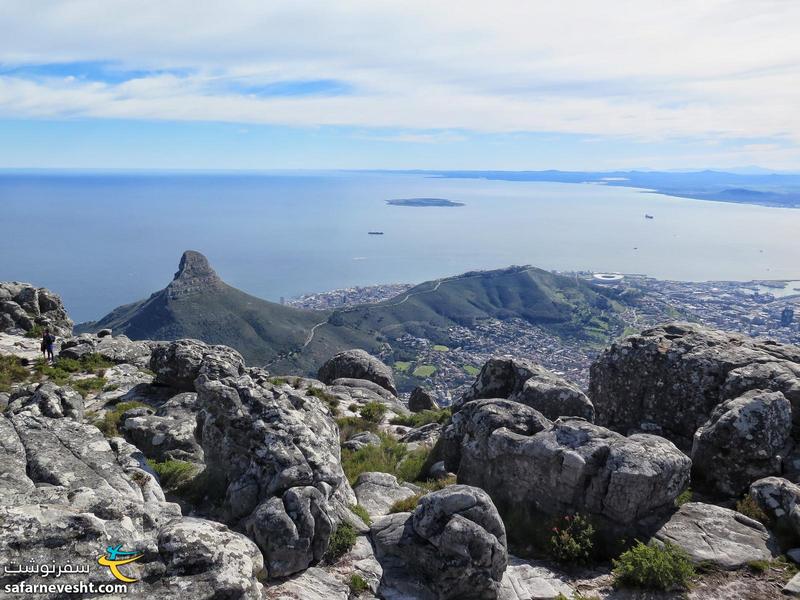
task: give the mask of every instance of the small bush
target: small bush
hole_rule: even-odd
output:
[[[391,424],[406,426],[414,428],[433,423],[438,423],[443,424],[451,417],[451,408],[437,410],[425,410],[418,413],[414,413],[407,415],[401,415],[396,417],[391,420]]]
[[[677,546],[667,543],[662,547],[654,544],[648,545],[638,542],[635,546],[622,554],[618,559],[613,561],[613,573],[615,585],[667,591],[687,589],[695,573],[694,566],[686,553]]]
[[[449,486],[457,484],[457,478],[454,474],[448,477],[437,479],[430,479],[420,482],[415,483],[428,492],[437,491]]]
[[[747,562],[747,566],[752,570],[758,573],[763,573],[769,570],[771,565],[769,561],[763,560],[752,560]]]
[[[106,378],[101,377],[92,377],[88,378],[71,380],[70,385],[84,396],[90,393],[102,391],[107,382]]]
[[[328,548],[324,556],[324,560],[329,564],[334,563],[351,549],[355,544],[357,536],[356,530],[349,523],[340,523],[331,535]]]
[[[341,455],[341,461],[345,473],[352,486],[361,473],[377,471],[397,475],[397,466],[407,453],[406,446],[383,434],[379,434],[381,438],[381,445],[370,445],[355,451],[343,449]]]
[[[98,353],[93,353],[82,356],[79,362],[81,368],[87,372],[102,376],[105,370],[114,366],[114,363],[108,360]],[[59,366],[61,361],[66,359],[59,359]]]
[[[392,504],[389,510],[389,514],[404,512],[413,512],[415,509],[420,499],[425,494],[416,494],[404,499],[399,500]]]
[[[147,405],[140,402],[133,401],[118,403],[113,410],[107,411],[103,417],[95,419],[92,423],[107,437],[118,437],[120,434],[118,430],[119,423],[124,412],[134,408],[147,407]]]
[[[162,462],[158,462],[148,459],[148,463],[158,476],[162,487],[166,490],[172,490],[189,481],[197,474],[198,467],[192,463],[184,461],[168,459]]]
[[[28,370],[24,367],[20,359],[15,356],[5,356],[0,356],[0,391],[9,391],[13,384],[19,383],[28,378],[29,374]]]
[[[369,586],[364,578],[357,574],[352,574],[348,582],[349,587],[352,594],[357,596],[361,594],[367,590]]]
[[[79,372],[83,370],[81,362],[77,360],[69,358],[63,357],[59,357],[55,363],[54,367],[60,369],[69,373],[75,373]]]
[[[367,525],[371,525],[372,521],[370,516],[366,508],[361,505],[358,504],[350,506],[350,510],[361,518],[362,521]]]
[[[338,408],[339,404],[339,400],[334,396],[321,388],[313,387],[307,388],[307,395],[317,397],[326,403],[334,416],[339,414]]]
[[[372,401],[361,407],[360,412],[361,418],[374,423],[379,423],[383,418],[388,408],[383,404],[377,401]]]
[[[683,506],[682,505],[692,501],[693,495],[691,488],[688,488],[685,490],[674,499],[674,504],[677,507]]]
[[[340,438],[340,442],[346,441],[356,434],[365,431],[369,431],[374,433],[378,431],[377,424],[359,417],[343,417],[336,420],[339,430]]]
[[[416,481],[422,477],[422,469],[427,459],[430,449],[423,446],[409,452],[401,459],[397,466],[395,473],[399,479],[410,482]]]
[[[585,564],[589,562],[593,554],[595,530],[587,518],[579,514],[574,515],[567,515],[557,521],[552,528],[552,534],[548,543],[548,551],[555,560],[566,563],[578,563]]]
[[[736,511],[763,524],[769,524],[769,517],[760,507],[756,501],[747,493],[736,505]]]
[[[25,337],[30,338],[41,338],[45,329],[39,324],[34,324],[30,330],[25,333]]]

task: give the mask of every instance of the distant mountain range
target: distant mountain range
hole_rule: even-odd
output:
[[[397,297],[384,302],[330,311],[311,311],[273,303],[249,295],[224,283],[201,253],[187,250],[183,255],[173,281],[164,289],[143,300],[119,307],[99,320],[76,326],[76,332],[92,332],[107,328],[135,339],[174,339],[189,337],[232,346],[240,351],[251,364],[264,364],[278,373],[311,373],[338,350],[360,347],[374,354],[390,349],[393,341],[407,334],[432,340],[436,343],[448,343],[448,329],[456,325],[471,327],[481,320],[519,318],[538,325],[559,336],[584,342],[589,345],[602,344],[621,332],[623,327],[619,314],[624,306],[604,290],[581,280],[530,267],[516,267],[500,270],[468,273],[421,284]]]

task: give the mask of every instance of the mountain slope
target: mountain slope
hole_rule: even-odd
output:
[[[327,313],[297,309],[256,298],[224,283],[217,275],[202,254],[188,250],[182,256],[179,269],[171,283],[164,289],[141,301],[119,307],[98,321],[79,325],[76,330],[80,332],[110,328],[133,339],[169,340],[190,337],[211,343],[226,344],[239,350],[250,364],[262,364],[274,359],[278,355],[302,346],[313,326],[326,318]]]

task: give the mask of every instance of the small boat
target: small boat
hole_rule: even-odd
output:
[[[369,230],[368,235],[384,235],[384,232],[380,231],[370,231]]]
[[[654,216],[649,214],[645,214],[645,218],[648,219],[654,219]]]

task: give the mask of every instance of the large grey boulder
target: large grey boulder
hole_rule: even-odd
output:
[[[318,373],[318,379],[327,384],[331,384],[335,380],[342,378],[363,379],[376,383],[396,396],[397,392],[392,371],[389,367],[363,350],[355,349],[340,352],[323,364]]]
[[[439,407],[433,395],[422,387],[417,386],[411,393],[409,400],[408,407],[410,411],[415,413],[427,410],[437,410]]]
[[[69,318],[60,297],[52,292],[44,288],[38,288],[30,284],[15,282],[0,282],[0,332],[8,331],[21,333],[28,332],[37,325],[43,328],[48,327],[57,337],[66,337],[72,334],[73,322]]]
[[[464,395],[456,408],[471,400],[493,398],[505,398],[534,408],[550,419],[555,419],[561,416],[576,416],[594,421],[594,409],[591,401],[577,386],[532,361],[518,359],[495,357],[486,362],[470,388]]]
[[[769,561],[779,555],[777,543],[762,524],[735,511],[714,505],[695,502],[690,502],[683,505],[655,534],[656,539],[674,544],[683,549],[695,563],[706,563],[725,569],[738,569],[753,561]]]
[[[98,354],[105,359],[116,364],[128,364],[141,368],[148,367],[152,349],[158,343],[147,341],[133,341],[122,335],[114,337],[109,336],[100,338],[90,334],[83,334],[65,340],[60,347],[59,356],[76,360],[92,354]]]
[[[132,409],[122,415],[119,429],[126,439],[144,452],[147,457],[158,461],[179,460],[201,463],[203,458],[203,451],[196,439],[195,432],[197,425],[197,393],[183,392],[161,404],[155,412],[145,408]]]
[[[379,516],[388,514],[390,509],[394,503],[408,498],[417,494],[420,490],[415,486],[408,484],[401,484],[394,475],[378,472],[366,472],[359,475],[353,488],[359,504],[364,507],[371,516]]]
[[[695,432],[691,456],[695,475],[717,492],[729,496],[739,496],[747,490],[752,481],[768,475],[779,474],[781,470],[780,454],[790,441],[792,422],[791,405],[781,392],[748,391],[739,398],[725,401],[717,406],[706,423]]]
[[[14,394],[13,399],[8,403],[7,411],[14,414],[24,411],[29,411],[33,414],[54,418],[70,418],[77,421],[82,421],[84,413],[84,400],[80,394],[68,386],[59,386],[51,382],[44,382],[36,387],[32,394],[20,393]]]
[[[459,482],[484,488],[503,512],[522,509],[534,521],[543,514],[558,516],[578,512],[587,513],[614,530],[633,530],[641,520],[670,509],[674,500],[689,483],[691,461],[669,441],[652,435],[640,434],[627,437],[575,417],[562,417],[552,423],[532,408],[508,401],[480,400],[468,403],[454,416],[443,437],[442,451],[447,468],[457,473]]]
[[[771,342],[762,342],[746,336],[728,333],[692,323],[671,323],[650,329],[615,343],[600,356],[591,367],[589,394],[595,407],[597,423],[621,431],[647,431],[663,435],[687,451],[691,446],[695,431],[708,420],[715,407],[724,401],[741,396],[744,392],[757,389],[782,392],[792,405],[795,425],[800,418],[800,348]]]
[[[327,548],[332,531],[356,499],[342,471],[337,426],[323,400],[287,386],[272,386],[266,373],[253,369],[243,376],[214,379],[204,368],[196,383],[200,418],[199,435],[209,478],[217,483],[221,504],[221,519],[244,530],[263,552],[269,577],[283,577],[304,569],[319,561]]]
[[[201,373],[213,379],[242,375],[245,370],[244,359],[238,352],[227,346],[207,344],[198,340],[182,339],[154,348],[149,363],[150,370],[155,372],[155,383],[170,386],[180,391],[195,392],[194,382]]]
[[[773,476],[760,479],[752,483],[749,491],[749,495],[778,528],[790,534],[796,540],[800,540],[800,486],[783,478]]]
[[[477,488],[461,485],[454,485],[422,497],[413,513],[400,513],[377,520],[372,529],[372,533],[377,555],[386,570],[403,571],[413,578],[419,578],[439,599],[494,599],[498,597],[501,581],[508,561],[505,527],[488,494]]]
[[[362,407],[371,402],[377,402],[386,406],[388,410],[395,415],[405,415],[409,413],[405,405],[393,394],[383,387],[371,381],[365,379],[339,378],[331,382],[325,391],[332,395],[339,403],[343,409],[349,410],[350,406]],[[311,383],[316,382],[321,386],[325,385],[314,380],[307,380]]]

